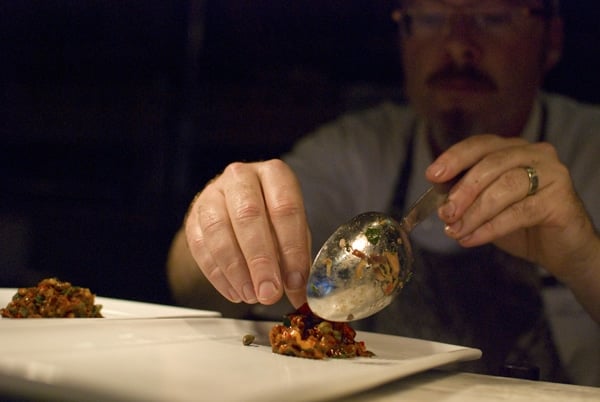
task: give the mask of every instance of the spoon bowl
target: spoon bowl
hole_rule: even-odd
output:
[[[411,246],[406,232],[396,220],[384,214],[375,212],[368,212],[359,215],[337,229],[326,242],[318,254],[312,266],[307,293],[311,310],[320,316],[333,321],[350,321],[368,317],[387,306],[410,278],[413,260]]]
[[[312,264],[307,284],[307,300],[310,308],[317,315],[327,320],[347,322],[362,319],[378,312],[390,304],[411,278],[413,270],[413,254],[409,238],[409,234],[412,229],[441,205],[447,197],[448,186],[431,188],[422,195],[400,222],[387,215],[377,212],[368,212],[360,214],[338,228],[323,245]]]

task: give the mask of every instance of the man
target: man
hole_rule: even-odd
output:
[[[294,307],[306,300],[305,285],[312,254],[339,225],[359,213],[371,210],[385,211],[399,215],[432,183],[443,183],[463,174],[436,216],[420,225],[411,235],[415,251],[415,276],[392,305],[360,324],[366,329],[478,347],[484,351],[483,358],[466,369],[498,375],[508,362],[538,366],[543,380],[568,381],[570,372],[564,372],[544,313],[540,287],[541,275],[555,278],[566,285],[592,318],[600,323],[600,239],[594,227],[600,222],[598,160],[600,112],[567,99],[538,92],[544,76],[560,59],[563,27],[553,3],[533,0],[406,0],[393,16],[399,25],[407,94],[411,107],[386,104],[359,114],[343,117],[300,141],[284,159],[249,164],[232,163],[194,198],[183,228],[176,237],[169,257],[169,279],[175,295],[187,303],[216,308],[213,294],[206,290],[206,278],[225,299],[235,303],[273,305],[285,294]]]

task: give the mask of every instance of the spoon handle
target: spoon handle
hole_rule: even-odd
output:
[[[409,209],[408,213],[402,219],[402,225],[405,231],[408,233],[431,214],[445,202],[452,187],[459,182],[466,172],[462,172],[447,182],[433,184]]]
[[[432,186],[411,206],[407,214],[402,218],[402,226],[406,232],[409,232],[421,222],[434,212],[439,206],[441,206],[448,196],[448,189]]]

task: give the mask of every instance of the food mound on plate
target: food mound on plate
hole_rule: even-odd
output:
[[[282,324],[275,325],[270,332],[269,337],[273,353],[315,359],[335,358],[370,357],[375,355],[368,351],[363,341],[355,341],[356,332],[348,323],[327,321],[313,314],[306,303],[296,311],[285,316]]]
[[[72,286],[70,282],[62,282],[55,278],[49,278],[40,281],[36,287],[20,288],[5,308],[0,309],[0,313],[2,317],[13,318],[102,318],[101,311],[102,305],[95,305],[95,296],[89,289],[76,286]]]

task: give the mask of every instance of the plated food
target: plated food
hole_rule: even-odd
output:
[[[19,288],[8,304],[5,308],[0,309],[0,316],[8,318],[102,318],[101,312],[102,306],[95,304],[95,295],[87,288],[77,286],[73,286],[70,282],[63,282],[54,277],[41,280],[36,287],[23,288]]]
[[[348,323],[327,321],[313,314],[308,305],[304,304],[296,311],[285,316],[282,324],[275,325],[268,334],[273,353],[314,359],[337,358],[370,357],[375,355],[367,349],[364,342],[355,340],[356,332]]]

